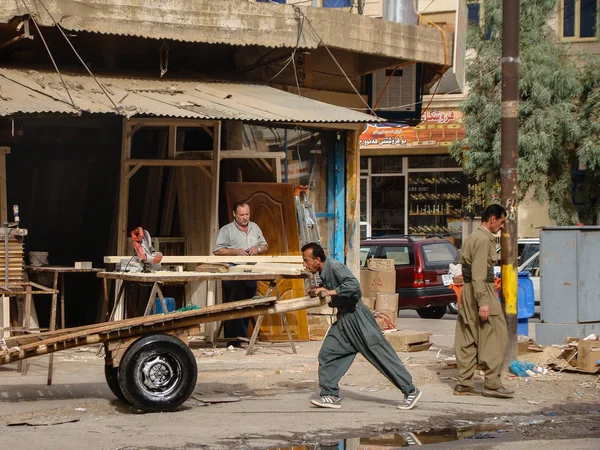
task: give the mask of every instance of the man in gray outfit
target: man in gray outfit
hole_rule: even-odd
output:
[[[326,258],[322,247],[315,243],[308,243],[302,247],[303,264],[313,274],[319,272],[322,282],[322,286],[310,288],[309,295],[319,295],[323,290],[331,299],[330,306],[337,308],[337,320],[331,327],[323,342],[319,355],[319,369],[320,399],[310,400],[312,404],[319,407],[337,409],[341,408],[341,399],[339,395],[339,381],[348,370],[359,352],[404,394],[405,398],[398,406],[399,409],[410,410],[415,406],[421,396],[421,391],[412,384],[412,378],[391,345],[383,336],[370,310],[363,304],[360,284],[347,267],[338,261]]]

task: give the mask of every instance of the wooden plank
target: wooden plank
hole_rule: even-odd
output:
[[[131,125],[127,118],[123,118],[122,123],[121,152],[121,166],[119,192],[119,204],[117,228],[117,253],[121,254],[125,253],[127,242],[127,225],[128,213],[129,191],[129,180],[127,177],[129,167],[126,163],[131,153],[131,143],[132,139],[129,133]]]
[[[0,311],[2,315],[2,319],[0,323],[3,329],[11,327],[10,318],[10,297],[2,295],[0,298]],[[10,336],[10,332],[2,330],[0,330],[0,338],[6,338]]]
[[[359,172],[359,142],[360,132],[356,131],[347,132],[346,164],[346,207],[345,228],[346,246],[345,251],[346,265],[355,277],[359,278],[360,272],[360,209],[360,200],[359,189],[360,185]]]
[[[233,150],[229,149],[227,150],[222,150],[220,153],[220,158],[223,159],[275,159],[279,158],[284,159],[286,158],[286,152],[261,152],[246,150]]]
[[[174,159],[175,157],[176,150],[177,144],[177,126],[173,124],[169,125],[168,138],[168,145],[167,158],[170,159]]]
[[[182,256],[175,255],[171,256],[163,256],[162,263],[166,264],[173,263],[190,264],[209,263],[257,263],[261,262],[270,263],[302,263],[302,256],[298,255],[281,255],[259,256]],[[118,263],[123,260],[127,260],[131,259],[131,255],[123,256],[104,256],[104,263]]]
[[[245,300],[207,307],[202,309],[164,315],[149,316],[131,319],[110,323],[97,324],[75,332],[49,337],[47,333],[41,333],[44,339],[28,343],[18,342],[25,337],[8,338],[6,344],[9,350],[0,350],[0,364],[4,364],[65,349],[122,339],[130,337],[197,327],[202,323],[226,320],[264,314],[280,314],[322,305],[327,300],[315,297],[304,297],[293,299],[283,302],[275,302],[275,296],[263,299]]]
[[[6,159],[6,155],[10,153],[10,147],[0,147],[0,225],[8,221],[7,189]]]
[[[161,127],[175,125],[183,127],[211,127],[215,125],[219,121],[209,120],[185,119],[174,119],[170,118],[166,119],[160,118],[135,118],[133,117],[129,119],[129,123],[141,126],[152,127],[152,126]]]
[[[177,159],[128,159],[124,162],[126,166],[135,166],[139,164],[143,166],[156,167],[183,167],[210,166],[212,165],[212,161],[208,160],[199,160]]]

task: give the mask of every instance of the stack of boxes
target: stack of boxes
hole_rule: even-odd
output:
[[[398,294],[395,293],[396,289],[396,273],[393,259],[368,259],[366,268],[361,268],[360,279],[361,288],[365,305],[372,310],[381,329],[390,329],[395,328],[397,324],[398,306]]]

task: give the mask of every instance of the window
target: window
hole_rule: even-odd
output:
[[[559,19],[561,28],[561,37],[565,40],[592,39],[597,35],[597,17],[599,0],[560,0]]]
[[[351,7],[352,5],[352,0],[322,0],[322,4],[324,8],[336,8]]]
[[[478,26],[480,23],[480,13],[481,5],[478,3],[469,3],[467,4],[468,12],[468,21],[476,23]]]
[[[371,246],[369,247],[361,247],[360,250],[360,265],[366,267],[366,263],[367,259],[374,258],[376,254],[377,250],[377,246]]]
[[[403,266],[414,265],[414,254],[411,247],[405,246],[399,246],[395,247],[384,247],[383,251],[385,255],[385,258],[393,259],[395,266]]]
[[[425,268],[429,270],[436,269],[442,269],[447,268],[450,263],[453,263],[457,255],[455,248],[449,243],[437,243],[435,244],[429,244],[423,245],[423,255],[425,262]]]

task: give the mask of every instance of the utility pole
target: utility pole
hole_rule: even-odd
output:
[[[518,323],[517,312],[518,285],[517,246],[518,229],[517,225],[518,189],[518,119],[519,97],[519,63],[520,5],[518,0],[503,0],[502,51],[501,63],[502,67],[501,140],[501,196],[503,205],[507,211],[507,221],[501,235],[501,266],[502,288],[502,302],[508,329],[509,341],[504,362],[505,368],[512,361],[517,359],[517,327]]]

